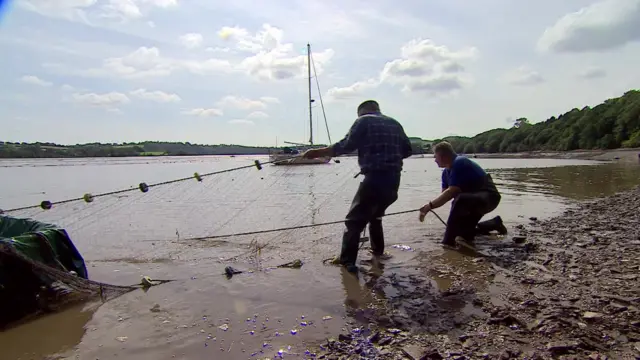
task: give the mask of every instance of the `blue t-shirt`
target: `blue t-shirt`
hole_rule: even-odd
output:
[[[492,187],[492,181],[487,177],[487,173],[475,162],[463,156],[457,155],[450,168],[446,169],[442,172],[442,189],[446,189],[450,186],[455,186],[460,188],[464,194],[464,192],[471,192],[485,190],[489,190],[486,186]],[[488,180],[491,184],[487,184]]]

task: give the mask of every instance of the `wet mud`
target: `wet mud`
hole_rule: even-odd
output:
[[[325,359],[640,359],[640,211],[640,187],[611,196],[575,204],[560,216],[542,221],[532,217],[527,225],[519,225],[504,237],[486,237],[477,239],[476,250],[435,250],[418,254],[418,265],[412,269],[384,269],[384,264],[363,262],[360,274],[373,294],[381,294],[378,301],[364,307],[349,309],[352,321],[342,334],[328,339],[316,347],[314,357]]]

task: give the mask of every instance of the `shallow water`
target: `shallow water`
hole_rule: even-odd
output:
[[[168,157],[164,158],[1,160],[0,173],[4,185],[0,190],[0,208],[10,208],[131,187],[135,190],[114,196],[99,197],[92,203],[76,202],[57,206],[48,211],[35,209],[19,212],[14,216],[29,216],[65,227],[88,264],[91,279],[122,285],[138,283],[142,275],[179,280],[144,291],[135,291],[108,302],[97,309],[76,308],[0,333],[0,347],[7,359],[36,358],[55,353],[80,354],[80,358],[130,358],[143,359],[204,358],[244,359],[272,356],[280,349],[303,356],[308,344],[340,331],[351,308],[364,308],[377,297],[394,294],[373,294],[358,280],[320,262],[340,251],[341,224],[258,235],[231,237],[196,242],[187,238],[319,223],[343,219],[360,179],[353,178],[357,170],[356,158],[341,158],[341,163],[316,166],[250,168],[204,178],[201,184],[194,179],[152,188],[145,194],[136,189],[139,182],[153,183],[251,164],[256,158],[266,162],[266,157]],[[541,218],[560,214],[569,199],[582,199],[611,193],[634,186],[640,177],[640,167],[571,160],[530,159],[475,159],[492,173],[504,196],[497,212],[509,226],[533,216]],[[386,243],[393,258],[387,262],[385,272],[398,272],[415,265],[414,252],[392,247],[395,243],[409,246],[414,250],[434,250],[444,227],[433,215],[420,224],[415,213],[385,218]],[[431,158],[415,158],[405,161],[400,197],[388,212],[416,209],[440,192],[440,171]],[[16,341],[17,335],[29,333],[32,339],[61,331],[60,322],[68,329],[43,343]],[[300,258],[306,263],[301,269],[267,268]],[[222,274],[226,265],[253,272],[236,275],[228,281]],[[249,245],[253,240],[263,247],[258,255]],[[447,287],[446,278],[433,277],[438,286]],[[445,220],[448,206],[436,211]],[[226,332],[217,327],[227,323]],[[363,249],[361,259],[367,259]]]

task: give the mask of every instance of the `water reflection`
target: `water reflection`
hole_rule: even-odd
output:
[[[386,295],[377,282],[383,271],[383,267],[376,261],[372,261],[371,271],[367,271],[363,274],[359,273],[350,273],[344,267],[340,267],[340,272],[341,280],[344,291],[344,302],[346,314],[352,318],[357,322],[364,324],[368,323],[373,315],[375,303],[385,299]],[[363,284],[360,279],[368,279]]]
[[[357,309],[367,302],[365,296],[367,292],[361,287],[359,276],[353,273],[349,273],[344,267],[340,267],[340,271],[341,279],[345,294],[345,300],[344,302],[347,309],[352,311]]]
[[[509,192],[509,195],[528,194],[533,193],[558,196],[578,200],[610,195],[617,192],[629,189],[638,184],[640,177],[640,166],[632,164],[609,163],[600,165],[585,165],[562,167],[528,168],[500,169],[491,170],[496,176],[498,185]]]
[[[80,342],[86,331],[86,326],[101,303],[93,303],[74,306],[62,311],[43,316],[0,333],[0,347],[3,359],[41,359],[54,354],[60,354],[71,350]]]

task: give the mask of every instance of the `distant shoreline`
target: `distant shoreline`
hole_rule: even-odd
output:
[[[461,154],[470,158],[487,159],[571,159],[582,160],[636,162],[640,161],[640,148],[620,148],[622,149],[598,150],[549,151],[541,151],[510,153],[487,153]],[[263,152],[241,153],[197,154],[173,154],[151,153],[143,153],[136,155],[125,154],[121,155],[85,156],[36,156],[0,157],[0,159],[60,159],[83,158],[135,158],[158,157],[172,157],[213,156],[225,156],[229,157],[244,156],[266,156],[270,153],[267,151]],[[419,157],[423,155],[427,157],[431,157],[433,153],[425,153],[421,154],[414,154],[413,157]],[[356,157],[357,153],[338,156],[339,157]]]
[[[517,153],[489,153],[465,154],[465,156],[476,158],[493,158],[497,159],[502,158],[524,159],[528,158],[535,159],[568,159],[583,160],[606,161],[611,161],[636,162],[640,161],[640,148],[621,148],[623,149],[599,150],[584,150],[562,151],[541,151]]]

